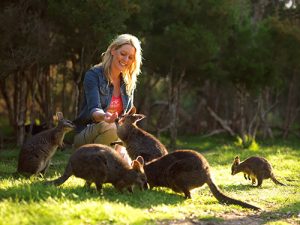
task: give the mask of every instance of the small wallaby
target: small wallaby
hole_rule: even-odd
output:
[[[131,159],[141,156],[144,158],[145,162],[148,162],[154,159],[162,156],[167,154],[168,152],[164,145],[156,138],[151,134],[140,128],[135,123],[146,117],[142,114],[136,114],[136,110],[134,106],[128,114],[122,116],[116,120],[117,132],[118,137],[122,140]]]
[[[35,135],[29,138],[23,145],[20,151],[18,162],[17,172],[25,175],[44,174],[47,170],[49,166],[51,158],[52,158],[56,151],[59,146],[62,147],[65,134],[74,129],[75,125],[70,121],[63,118],[63,114],[61,112],[57,112],[58,124],[56,127],[46,130]]]
[[[111,183],[115,188],[121,192],[126,188],[132,193],[132,186],[137,185],[142,191],[144,187],[147,187],[147,180],[143,168],[144,162],[142,157],[139,157],[135,160],[133,160],[131,166],[112,148],[108,146],[100,144],[87,144],[80,147],[71,155],[63,175],[55,180],[47,182],[47,184],[53,184],[58,186],[64,183],[71,175],[84,179],[86,182],[86,186],[89,187],[94,182],[98,191],[102,190],[102,184],[107,183]]]
[[[229,197],[222,193],[212,179],[210,172],[210,167],[207,161],[204,156],[197,152],[192,150],[177,150],[173,152],[152,161],[145,164],[144,168],[150,188],[159,186],[171,188],[174,192],[183,192],[186,198],[191,198],[190,190],[195,188],[200,187],[206,183],[209,187],[212,193],[216,198],[220,202],[228,204],[234,204],[239,205],[243,207],[252,209],[259,210],[260,208],[244,202]]]
[[[240,160],[239,156],[236,156],[233,162],[231,169],[231,174],[234,175],[240,172],[243,172],[245,178],[251,179],[253,185],[255,184],[257,179],[257,187],[261,186],[264,179],[266,179],[271,178],[271,179],[275,184],[284,186],[286,185],[280,182],[275,178],[271,164],[264,158],[262,157],[250,157],[245,160],[241,163]]]

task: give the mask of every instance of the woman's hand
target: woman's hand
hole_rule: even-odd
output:
[[[117,117],[118,119],[118,114],[117,112],[113,113],[106,112],[104,116],[104,121],[108,123],[114,123],[116,119]]]
[[[99,122],[104,121],[108,123],[114,123],[116,118],[118,117],[118,113],[117,112],[113,113],[108,112],[104,113],[102,110],[102,112],[98,111],[95,111],[93,114],[93,118],[95,122]]]

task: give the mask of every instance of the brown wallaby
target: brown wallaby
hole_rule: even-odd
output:
[[[164,145],[156,138],[151,134],[140,128],[135,123],[146,117],[142,114],[136,114],[136,110],[134,106],[129,113],[124,115],[116,120],[117,132],[118,137],[122,140],[131,159],[141,156],[144,158],[145,162],[149,162],[153,159],[160,157],[167,154],[168,152]]]
[[[57,114],[58,121],[58,125],[56,127],[46,130],[35,135],[29,138],[23,145],[20,151],[18,162],[17,172],[21,173],[25,175],[44,174],[47,170],[49,166],[51,158],[52,158],[56,151],[59,146],[62,147],[65,134],[74,129],[75,125],[70,121],[63,118],[63,114],[59,111]]]
[[[112,148],[101,144],[87,144],[80,147],[71,155],[63,175],[57,179],[49,182],[48,183],[58,186],[64,183],[71,175],[84,179],[86,182],[86,186],[89,187],[94,182],[98,191],[102,190],[102,184],[107,183],[111,183],[115,188],[121,192],[126,188],[132,193],[132,186],[135,185],[139,186],[141,190],[147,186],[147,180],[143,168],[144,162],[142,157],[139,157],[135,160],[133,160],[131,166]]]
[[[210,172],[210,167],[207,161],[204,156],[197,152],[192,150],[178,150],[173,152],[152,161],[145,164],[144,168],[150,188],[158,186],[171,188],[174,192],[183,192],[186,198],[191,198],[190,190],[195,188],[200,187],[206,183],[209,187],[212,193],[217,199],[220,202],[228,204],[234,204],[239,205],[243,207],[252,209],[259,210],[260,208],[244,202],[229,197],[222,193],[212,179]]]
[[[245,179],[247,176],[249,180],[251,179],[253,185],[255,184],[257,179],[257,187],[261,187],[263,180],[264,179],[272,178],[270,179],[276,184],[284,186],[286,185],[280,182],[275,178],[271,164],[264,158],[262,157],[250,157],[245,160],[241,163],[240,160],[239,156],[236,156],[233,162],[231,169],[231,174],[234,175],[240,172],[243,172]]]

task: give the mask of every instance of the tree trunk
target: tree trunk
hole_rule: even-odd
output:
[[[267,89],[263,91],[263,103],[262,110],[260,114],[260,116],[262,123],[262,127],[263,137],[264,139],[268,137],[272,139],[274,138],[272,130],[267,117],[270,112],[277,106],[279,102],[278,99],[278,95],[276,92],[275,97],[275,101],[274,103],[270,102],[270,91],[267,87]]]
[[[183,70],[178,80],[177,81],[177,76],[171,72],[170,76],[169,77],[169,104],[170,124],[170,129],[169,127],[170,133],[170,150],[173,151],[176,149],[177,131],[178,110],[178,107],[180,99],[180,91],[182,84],[183,77],[185,76],[185,70]]]
[[[17,101],[17,105],[16,103],[17,109],[17,122],[16,120],[17,126],[17,145],[19,146],[23,145],[25,137],[25,125],[27,106],[27,101],[28,91],[27,84],[25,76],[25,72],[19,72],[17,76],[18,76],[17,80],[19,81],[17,85],[15,86],[18,88]]]
[[[239,119],[240,123],[239,130],[239,134],[242,140],[243,146],[245,146],[247,141],[246,129],[246,116],[245,112],[246,102],[246,94],[247,94],[244,86],[243,85],[238,87],[238,96],[239,114]]]
[[[4,99],[6,106],[9,120],[9,124],[13,127],[14,127],[15,120],[14,122],[14,116],[13,103],[12,103],[10,98],[9,97],[9,93],[8,89],[10,89],[7,87],[8,83],[5,79],[0,82],[1,92],[2,95]]]
[[[37,117],[36,106],[36,96],[38,88],[38,82],[40,74],[40,69],[39,65],[35,65],[37,66],[32,69],[32,74],[36,73],[35,74],[35,76],[29,76],[29,78],[27,80],[28,86],[30,90],[31,94],[30,114],[30,128],[28,132],[27,132],[29,136],[26,137],[30,137],[32,134],[32,130],[34,123],[35,125],[35,120],[38,116]]]
[[[296,87],[298,81],[296,71],[293,71],[293,74],[291,79],[289,83],[289,87],[288,92],[286,109],[284,118],[285,118],[283,126],[283,132],[282,136],[284,139],[287,138],[290,130],[290,128],[296,118],[298,112],[297,107],[297,85]]]
[[[211,116],[216,120],[214,121],[217,121],[223,128],[225,130],[233,137],[237,135],[235,133],[230,127],[226,122],[227,121],[225,121],[218,116],[208,105],[206,108]]]

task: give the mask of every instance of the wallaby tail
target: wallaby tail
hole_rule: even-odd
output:
[[[271,179],[275,184],[283,186],[286,186],[286,184],[282,183],[276,179],[273,173],[271,175]]]
[[[66,167],[64,174],[60,177],[56,179],[51,181],[47,181],[46,184],[54,184],[55,186],[59,186],[65,182],[72,174],[72,168],[70,163],[68,163],[68,165]]]
[[[247,203],[243,202],[242,201],[231,198],[222,193],[216,185],[210,178],[207,183],[211,191],[218,201],[222,203],[231,204],[239,205],[245,208],[248,208],[256,210],[261,210],[260,208]]]

